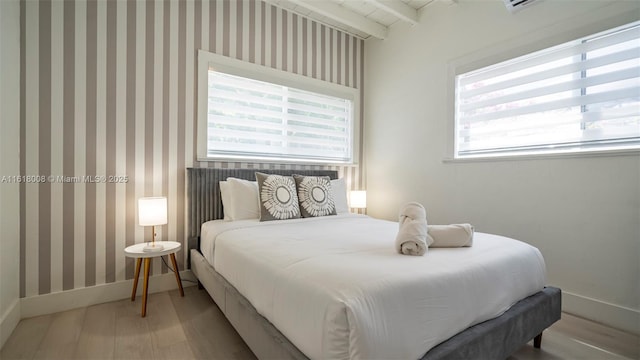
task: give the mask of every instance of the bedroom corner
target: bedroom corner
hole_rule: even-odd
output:
[[[543,1],[513,15],[506,11],[501,1],[486,2],[462,1],[458,5],[435,4],[423,13],[419,25],[395,27],[384,41],[369,41],[366,48],[366,106],[367,178],[369,198],[368,214],[393,220],[397,208],[405,201],[417,200],[425,205],[430,223],[472,222],[478,231],[502,234],[530,243],[542,251],[547,265],[549,282],[563,289],[564,311],[635,333],[640,333],[640,241],[640,156],[637,150],[605,154],[513,156],[509,158],[452,159],[454,111],[452,98],[454,82],[449,70],[453,64],[506,54],[523,53],[537,49],[546,41],[560,42],[638,21],[640,12],[639,3],[631,1],[587,1]]]
[[[4,1],[0,3],[0,72],[2,79],[0,86],[0,152],[0,177],[5,176],[18,175],[20,171],[19,153],[20,149],[20,119],[21,115],[20,102],[21,87],[20,80],[20,5],[17,1]],[[20,209],[19,184],[10,182],[5,180],[0,182],[0,332],[0,347],[2,347],[20,320],[20,295],[19,290],[20,268]]]

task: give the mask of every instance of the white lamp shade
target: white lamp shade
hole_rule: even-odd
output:
[[[360,190],[362,191],[351,191],[350,194],[350,207],[353,208],[366,208],[366,191]]]
[[[138,200],[138,218],[140,226],[154,226],[167,224],[167,197],[145,197]]]

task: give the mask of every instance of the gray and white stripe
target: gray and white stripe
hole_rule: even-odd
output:
[[[185,244],[185,168],[191,166],[234,167],[264,169],[282,165],[235,162],[196,162],[195,157],[196,51],[201,49],[311,77],[360,89],[362,95],[364,41],[257,0],[123,1],[25,1],[21,2],[21,175],[92,176],[122,175],[129,177],[128,183],[24,183],[20,185],[21,213],[21,298],[131,279],[133,275],[133,261],[123,256],[123,247],[148,239],[151,231],[137,225],[136,200],[144,196],[168,196],[169,205],[169,223],[158,230],[162,240],[174,239]],[[337,170],[349,182],[352,189],[363,188],[362,166],[284,165],[284,168],[328,168]],[[157,259],[153,264],[153,274],[167,272]],[[187,254],[183,251],[178,257],[180,267],[184,268]]]

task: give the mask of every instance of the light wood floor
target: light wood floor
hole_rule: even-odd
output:
[[[127,299],[54,314],[25,319],[20,322],[0,352],[0,360],[17,359],[256,359],[253,354],[234,330],[206,292],[195,287],[189,287],[185,289],[185,297],[181,298],[176,290],[149,295],[146,319],[140,317],[140,297],[134,303]],[[640,359],[640,338],[626,333],[605,327],[564,313],[563,319],[544,332],[541,350],[534,349],[531,344],[525,345],[507,360],[550,359]]]

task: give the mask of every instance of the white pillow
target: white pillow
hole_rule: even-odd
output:
[[[334,200],[336,213],[339,214],[349,213],[349,208],[347,200],[346,185],[344,178],[339,178],[341,179],[331,180],[331,188],[333,192],[333,196]]]
[[[231,191],[229,183],[226,181],[219,181],[220,188],[221,198],[223,206],[224,218],[225,221],[231,221],[231,216],[229,215],[233,212],[232,210]]]
[[[247,219],[260,219],[260,214],[259,201],[258,186],[256,181],[252,181],[235,178],[227,178],[228,185],[231,192],[230,201],[231,205],[229,215],[231,221]],[[225,216],[227,213],[225,210]]]

